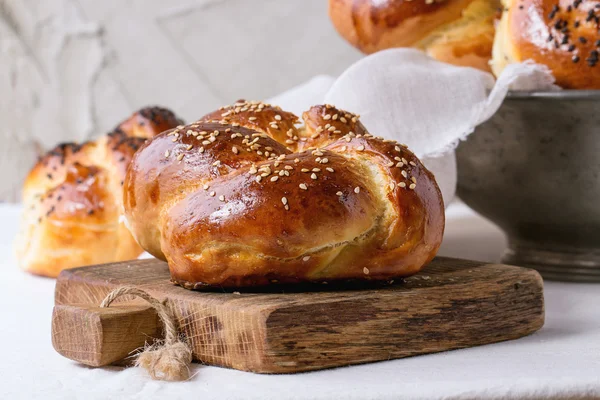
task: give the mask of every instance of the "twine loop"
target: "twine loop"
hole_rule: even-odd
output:
[[[165,334],[165,339],[156,341],[151,345],[147,345],[137,354],[135,365],[144,368],[154,380],[176,381],[187,380],[190,376],[190,365],[192,361],[192,352],[190,346],[183,340],[179,337],[176,320],[169,307],[143,290],[132,287],[124,286],[111,291],[103,300],[100,307],[108,307],[116,298],[126,295],[132,295],[141,298],[146,301],[156,310],[159,317],[164,326]]]

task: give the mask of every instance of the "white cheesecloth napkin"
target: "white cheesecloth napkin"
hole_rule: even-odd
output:
[[[475,127],[489,118],[497,111],[509,90],[557,90],[552,76],[547,67],[530,62],[509,65],[496,81],[491,74],[472,68],[455,66],[436,61],[420,51],[412,49],[390,49],[366,57],[353,64],[336,79],[329,76],[320,76],[270,99],[269,102],[299,115],[314,104],[328,103],[345,110],[360,114],[362,122],[371,134],[396,140],[407,145],[435,175],[447,206],[454,197],[457,177],[454,150],[460,140],[464,139],[474,131]]]

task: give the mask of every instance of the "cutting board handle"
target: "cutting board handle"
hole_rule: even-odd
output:
[[[122,303],[106,307],[79,305],[56,305],[53,310],[52,321],[52,340],[53,346],[58,353],[68,358],[90,366],[99,367],[123,361],[148,343],[152,343],[157,339],[163,339],[163,326],[156,311],[152,306]]]

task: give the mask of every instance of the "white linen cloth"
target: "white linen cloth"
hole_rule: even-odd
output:
[[[30,275],[19,270],[12,255],[12,243],[17,230],[19,206],[0,204],[0,263],[3,269],[0,284],[0,302],[3,307],[0,337],[2,356],[0,363],[0,399],[68,399],[213,400],[246,399],[253,400],[346,399],[533,399],[600,398],[600,285],[545,282],[546,324],[539,332],[519,340],[429,355],[315,372],[290,375],[262,375],[194,364],[193,377],[190,381],[179,383],[152,381],[141,368],[124,369],[116,367],[97,369],[82,366],[59,355],[52,349],[50,323],[53,304],[54,280]],[[505,243],[501,231],[456,202],[448,209],[448,221],[441,254],[493,261],[498,259]]]
[[[508,66],[496,82],[491,74],[472,68],[459,67],[436,61],[420,51],[412,49],[391,49],[373,54],[360,60],[351,66],[337,79],[323,75],[269,100],[270,102],[299,115],[313,104],[327,103],[361,115],[361,120],[371,134],[396,140],[407,145],[435,175],[444,197],[445,203],[449,204],[454,196],[456,183],[456,166],[454,150],[459,141],[472,133],[475,127],[489,118],[497,111],[509,90],[557,90],[551,72],[544,66],[531,63],[513,64]]]

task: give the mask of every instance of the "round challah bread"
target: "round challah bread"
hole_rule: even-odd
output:
[[[385,49],[397,47],[412,47],[420,49],[438,60],[461,66],[470,66],[490,72],[489,62],[491,58],[494,35],[494,23],[500,4],[500,0],[329,0],[329,15],[337,31],[349,42],[360,50],[368,54]]]
[[[444,208],[441,193],[432,175],[404,145],[370,135],[355,115],[327,105],[313,107],[303,115],[305,126],[297,129],[298,117],[265,103],[240,101],[234,105],[222,108],[189,125],[162,133],[143,146],[131,162],[125,182],[124,193],[125,214],[132,232],[142,247],[155,256],[168,262],[173,282],[195,290],[203,286],[238,287],[275,283],[318,282],[347,279],[383,280],[414,274],[433,258],[441,242],[444,228]]]
[[[503,0],[504,10],[501,21],[498,25],[494,44],[492,66],[495,74],[499,75],[508,64],[532,60],[537,63],[547,65],[556,79],[556,84],[566,89],[600,89],[600,0]]]
[[[156,107],[149,107],[141,110],[115,128],[113,132],[98,139],[80,144],[72,143],[60,144],[42,157],[26,177],[23,190],[24,211],[22,216],[21,227],[16,244],[17,260],[23,269],[36,274],[55,277],[65,268],[138,258],[142,251],[120,219],[122,212],[122,187],[127,167],[135,151],[149,138],[183,123],[171,111]]]

